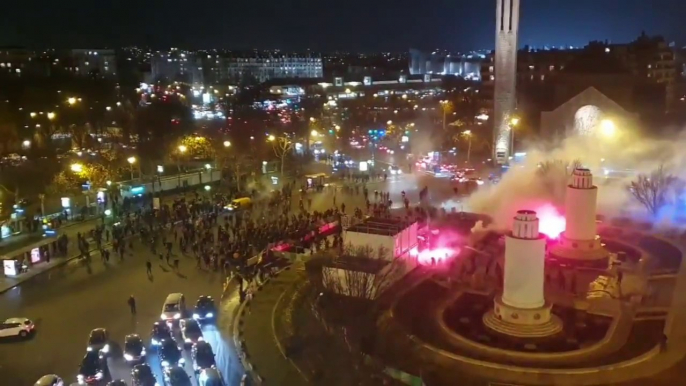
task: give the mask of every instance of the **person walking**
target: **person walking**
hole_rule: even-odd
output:
[[[146,272],[148,276],[151,276],[152,274],[152,265],[150,261],[146,261]]]
[[[128,304],[130,308],[131,314],[134,315],[136,314],[136,303],[135,299],[133,295],[131,295],[128,300]]]

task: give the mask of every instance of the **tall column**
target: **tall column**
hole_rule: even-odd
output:
[[[539,231],[539,220],[535,212],[530,210],[519,210],[515,216],[512,231],[506,235],[505,244],[503,295],[494,297],[494,308],[483,316],[482,320],[485,325],[492,330],[502,334],[519,337],[538,338],[558,334],[562,329],[562,324],[559,318],[551,313],[552,304],[546,302],[544,294],[545,262],[545,255],[546,239]]]
[[[495,60],[494,109],[494,158],[498,164],[506,164],[511,153],[512,132],[510,122],[516,108],[516,80],[519,16],[520,0],[496,0],[496,37]]]
[[[598,189],[593,183],[592,173],[587,169],[580,168],[573,171],[571,183],[567,187],[565,201],[565,214],[566,222],[565,231],[561,233],[557,243],[550,251],[550,255],[557,259],[568,263],[602,267],[606,266],[609,253],[603,246],[599,236],[597,235],[596,212]]]

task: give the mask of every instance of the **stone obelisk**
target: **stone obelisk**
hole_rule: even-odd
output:
[[[518,37],[520,0],[496,0],[496,37],[495,60],[494,101],[494,159],[499,164],[504,164],[508,162],[508,157],[512,155],[513,133],[511,123],[516,106],[516,82]]]

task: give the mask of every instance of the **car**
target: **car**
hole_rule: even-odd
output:
[[[123,356],[126,361],[132,363],[141,361],[145,359],[146,351],[143,342],[139,335],[135,334],[130,334],[125,337],[124,347],[123,352],[124,350]]]
[[[146,364],[138,364],[133,367],[132,372],[132,386],[160,386],[156,379],[150,367]]]
[[[35,330],[35,325],[30,319],[22,317],[17,317],[13,318],[9,318],[0,324],[0,337],[6,338],[7,337],[18,337],[25,338],[32,334]]]
[[[185,360],[182,356],[182,352],[181,351],[174,340],[163,340],[159,348],[158,352],[161,364],[163,368],[177,366],[181,366],[181,367],[185,364]]]
[[[391,175],[398,175],[402,174],[402,169],[399,168],[401,167],[395,166],[391,166],[389,169]]]
[[[92,351],[87,351],[80,364],[77,379],[78,384],[99,384],[104,378],[108,371],[105,361],[103,360],[98,351],[90,350]]]
[[[193,319],[182,319],[179,321],[179,325],[184,343],[185,346],[189,347],[193,344],[204,340],[201,328],[197,321]]]
[[[98,351],[102,354],[108,354],[110,349],[109,342],[109,336],[107,330],[103,328],[96,328],[91,331],[88,340],[87,351]]]
[[[170,367],[164,369],[164,378],[166,386],[192,386],[190,378],[184,369],[180,367]]]
[[[213,319],[217,313],[214,301],[211,296],[200,296],[197,301],[194,310],[193,315],[193,319],[200,320]]]
[[[152,329],[151,336],[151,346],[159,346],[163,340],[171,340],[172,338],[171,332],[169,326],[164,322],[155,322]]]
[[[52,374],[48,375],[45,375],[40,378],[34,385],[35,386],[64,386],[64,382],[63,381],[59,376]]]
[[[220,372],[215,368],[209,368],[200,372],[198,378],[198,382],[199,386],[227,386],[223,379]]]
[[[106,386],[128,386],[128,385],[124,380],[118,379],[120,380],[115,380],[108,382]]]
[[[163,305],[162,312],[160,316],[161,319],[171,323],[176,320],[181,319],[184,315],[186,310],[185,301],[185,296],[180,293],[172,293],[167,296]]]
[[[216,366],[214,353],[210,344],[205,341],[200,341],[193,345],[191,353],[192,353],[194,371],[198,372],[204,369],[214,367]]]

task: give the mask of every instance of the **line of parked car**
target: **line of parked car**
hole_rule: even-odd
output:
[[[148,347],[137,333],[126,335],[122,351],[123,359],[132,366],[132,386],[161,386],[146,360],[148,349],[155,350],[159,358],[163,376],[163,384],[167,386],[193,386],[190,378],[186,372],[183,352],[174,336],[174,331],[177,326],[183,341],[181,347],[190,350],[194,371],[197,376],[199,386],[227,386],[220,372],[216,367],[215,356],[211,345],[204,339],[200,323],[213,321],[217,312],[213,297],[200,295],[191,314],[186,307],[185,298],[182,293],[172,293],[167,296],[162,309],[161,320],[153,324],[150,337],[150,343]],[[111,380],[107,359],[112,353],[111,342],[108,332],[105,328],[96,328],[91,331],[88,338],[86,352],[80,363],[76,382],[80,385],[106,386],[129,386],[124,380]],[[58,375],[45,375],[36,382],[34,386],[66,386],[64,382]],[[33,323],[27,324],[22,320],[22,325],[29,326],[16,333],[20,335],[24,331],[33,332]]]

